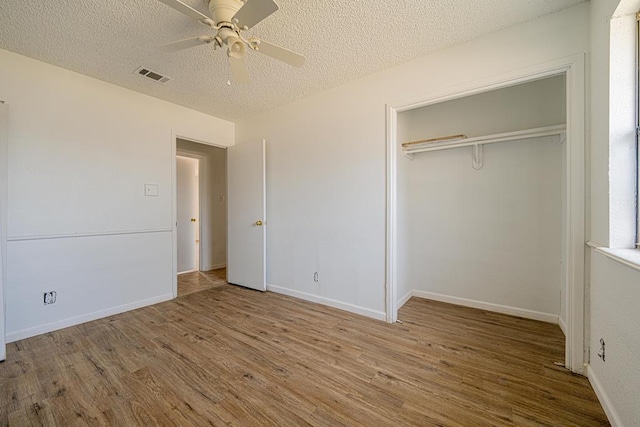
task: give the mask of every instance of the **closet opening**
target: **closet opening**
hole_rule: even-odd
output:
[[[583,303],[584,199],[577,196],[584,185],[583,134],[576,131],[584,123],[583,98],[578,90],[583,80],[582,58],[575,59],[566,66],[488,84],[456,93],[442,94],[387,108],[388,136],[387,321],[398,321],[398,309],[409,301],[418,298],[464,306],[558,325],[550,336],[566,352],[555,360],[575,372],[581,372],[583,356],[583,307]]]

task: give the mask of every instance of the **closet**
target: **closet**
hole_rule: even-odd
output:
[[[565,141],[566,95],[564,74],[397,113],[397,200],[397,297],[400,304],[411,295],[503,312],[553,322],[564,320],[565,254],[566,145]]]

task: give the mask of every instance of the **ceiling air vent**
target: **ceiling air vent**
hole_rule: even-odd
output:
[[[133,72],[141,76],[143,76],[150,79],[162,84],[164,84],[173,79],[150,70],[149,69],[144,67],[141,67]]]

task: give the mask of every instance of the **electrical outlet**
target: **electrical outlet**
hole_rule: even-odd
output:
[[[313,279],[314,277],[314,282],[317,282],[315,283],[319,282],[319,279],[318,272],[314,272]]]
[[[601,338],[600,341],[600,349],[598,353],[597,354],[600,359],[604,362],[605,362],[605,342],[603,338]]]
[[[47,305],[52,304],[56,302],[56,297],[57,295],[55,291],[51,291],[49,292],[44,292],[44,305]]]

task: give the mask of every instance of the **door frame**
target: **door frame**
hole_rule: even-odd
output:
[[[7,237],[8,193],[9,133],[9,106],[2,100],[0,100],[0,119],[5,128],[0,130],[4,135],[0,134],[0,361],[6,360],[6,296],[7,274]]]
[[[566,281],[566,313],[565,366],[573,372],[582,374],[586,358],[584,334],[585,326],[585,123],[585,64],[584,53],[568,57],[450,88],[417,96],[411,99],[386,104],[386,189],[386,294],[386,321],[392,323],[397,321],[398,308],[397,301],[397,113],[409,110],[557,75],[564,74],[566,78],[566,161],[565,165],[566,183],[566,229],[562,232],[566,243],[566,262],[563,273]]]
[[[177,188],[176,165],[176,158],[178,154],[177,145],[177,140],[180,139],[204,145],[220,148],[225,150],[231,145],[227,145],[214,141],[208,141],[190,136],[186,133],[172,130],[171,139],[171,159],[170,163],[171,179],[171,198],[172,248],[172,288],[173,298],[178,297],[177,264]],[[199,190],[202,191],[202,185]],[[200,174],[200,180],[202,175]],[[184,152],[184,150],[179,151]]]
[[[202,200],[204,191],[203,186],[203,175],[202,171],[204,156],[200,154],[186,150],[176,150],[176,156],[194,159],[198,161],[198,204],[197,235],[201,244],[202,240],[202,230],[201,226],[202,222]],[[196,264],[196,271],[201,271],[202,249],[202,245],[198,244],[198,260]],[[176,182],[176,220],[177,218],[177,180]],[[182,272],[177,274],[183,274],[188,272]],[[177,261],[177,251],[176,253],[176,263]],[[176,237],[176,243],[177,241],[177,235]]]

